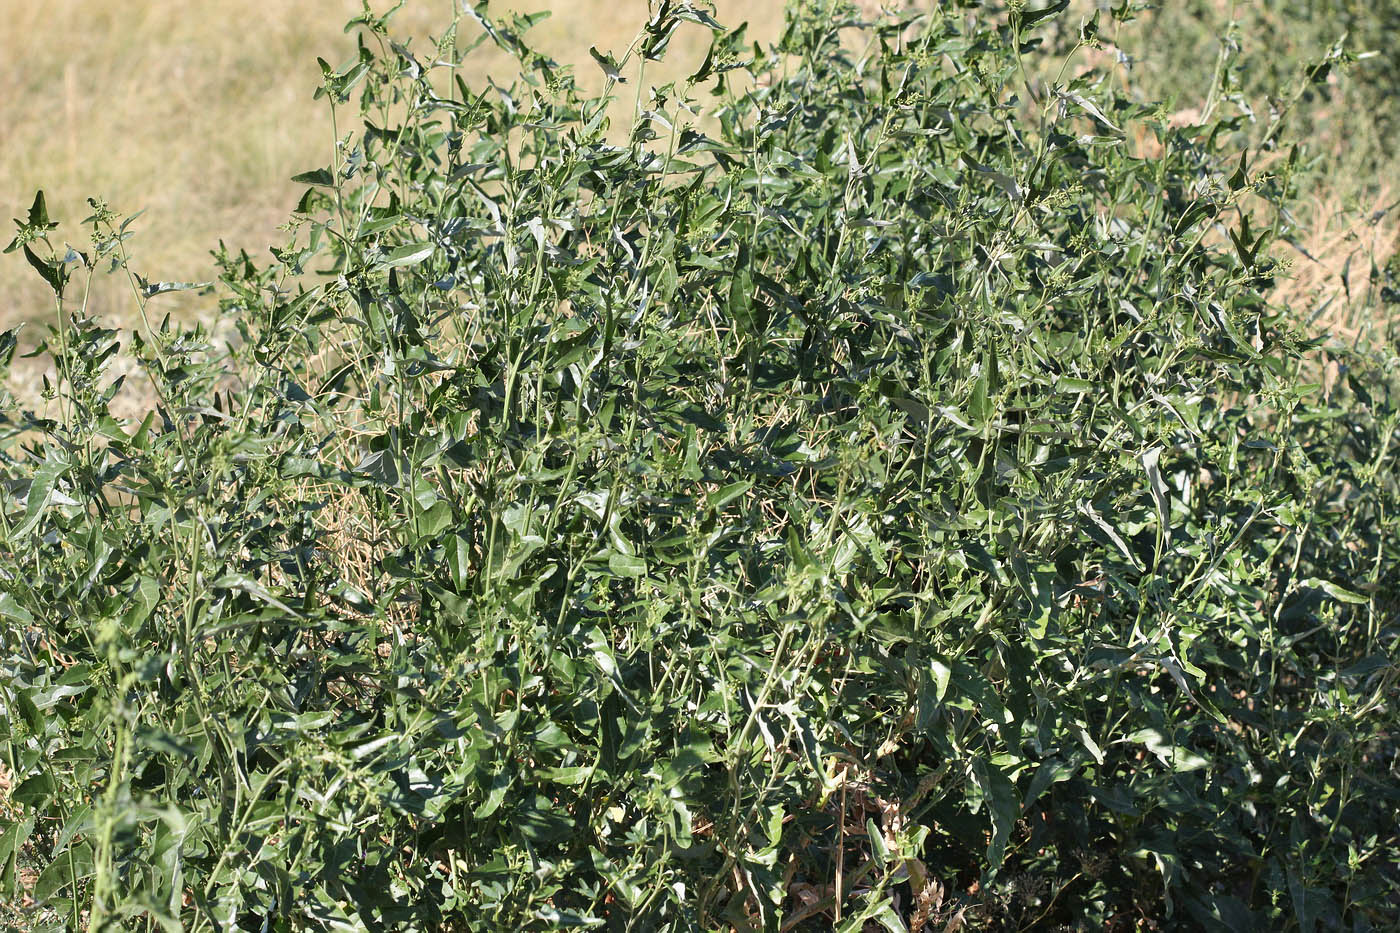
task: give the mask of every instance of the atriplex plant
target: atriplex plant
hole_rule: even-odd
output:
[[[358,57],[322,81],[342,135],[327,166],[297,176],[309,186],[274,262],[220,252],[219,326],[176,328],[147,313],[177,284],[147,281],[126,268],[127,222],[97,203],[90,247],[62,247],[40,196],[14,243],[54,288],[58,315],[39,353],[55,367],[48,417],[4,407],[0,750],[20,815],[0,832],[0,893],[36,928],[239,930],[346,929],[938,929],[1381,928],[1396,923],[1400,889],[1394,706],[1400,562],[1396,358],[1387,348],[1352,349],[1331,402],[1321,402],[1293,316],[1265,302],[1296,161],[1253,173],[1233,115],[1172,129],[1162,111],[1118,99],[1093,74],[1026,85],[1039,30],[1068,4],[863,20],[847,4],[798,3],[776,48],[753,46],[688,0],[663,0],[623,55],[594,50],[608,84],[599,98],[524,41],[533,16],[498,20],[468,4],[431,47],[409,47],[366,7]],[[86,316],[78,291],[100,265],[128,274],[146,325],[125,338]],[[649,88],[644,72],[679,28],[712,30],[711,52],[687,81]],[[139,423],[111,416],[115,358],[131,358],[156,402]],[[512,85],[467,86],[457,64],[484,40],[520,61]],[[637,91],[627,127],[610,127],[609,98],[628,74]],[[1124,136],[1141,128],[1161,154],[1135,156]],[[1069,55],[1099,41],[1096,16]]]

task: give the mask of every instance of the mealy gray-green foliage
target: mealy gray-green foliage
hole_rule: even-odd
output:
[[[1326,400],[1297,320],[1265,300],[1297,158],[1258,171],[1231,118],[1171,129],[1162,110],[1126,100],[1096,74],[1025,83],[1041,35],[1064,10],[938,6],[927,16],[866,22],[841,3],[798,3],[777,46],[759,47],[688,0],[661,0],[626,55],[595,51],[607,88],[598,99],[525,41],[533,17],[496,18],[469,4],[433,46],[392,40],[387,16],[359,17],[360,56],[323,77],[342,137],[330,165],[310,171],[289,240],[267,261],[220,251],[219,320],[207,328],[158,322],[161,293],[187,285],[141,279],[125,267],[127,223],[96,202],[89,243],[66,246],[39,197],[14,242],[60,297],[40,354],[55,366],[48,416],[1,408],[0,747],[18,817],[0,829],[0,895],[31,928],[206,930],[871,929],[1394,929],[1400,890],[1395,698],[1400,605],[1400,493],[1394,469],[1400,398],[1393,347],[1332,348],[1345,367]],[[83,314],[83,281],[108,266],[129,275],[147,326],[122,334]],[[675,29],[711,29],[712,50],[689,79],[655,88],[631,66],[661,57]],[[484,40],[519,60],[514,83],[468,86],[455,66]],[[117,420],[108,408],[119,390],[157,398],[145,420]],[[1127,6],[1076,26],[1088,45]],[[124,357],[145,387],[120,386],[108,367]],[[607,96],[636,101],[621,127]]]

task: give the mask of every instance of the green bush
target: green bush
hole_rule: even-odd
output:
[[[1382,929],[1400,922],[1395,730],[1400,494],[1394,473],[1400,373],[1387,347],[1345,350],[1339,383],[1324,400],[1296,321],[1262,297],[1277,272],[1266,257],[1294,183],[1292,160],[1259,174],[1218,125],[1180,128],[1088,77],[1025,96],[1026,61],[1054,13],[938,10],[923,18],[862,24],[846,5],[798,4],[777,47],[759,48],[687,0],[663,0],[624,57],[594,50],[607,90],[596,98],[523,40],[533,18],[494,20],[471,6],[427,49],[389,40],[387,17],[359,17],[360,56],[322,81],[340,129],[333,163],[298,176],[309,188],[272,263],[220,251],[219,320],[184,328],[156,320],[162,293],[189,285],[141,279],[125,263],[128,222],[96,202],[90,246],[60,246],[40,196],[13,244],[55,289],[58,312],[38,355],[54,367],[47,413],[3,411],[1,743],[17,816],[0,834],[0,894],[32,929],[876,929]],[[146,326],[123,335],[84,315],[81,284],[105,266],[129,276]],[[713,30],[712,51],[688,80],[651,88],[633,65],[659,58],[676,28]],[[514,83],[471,88],[455,70],[477,36],[519,59]],[[136,392],[155,399],[144,420],[117,420],[112,400]],[[1136,158],[1123,137],[1140,129],[1160,143],[1160,157]],[[636,93],[629,126],[611,127],[609,96]]]

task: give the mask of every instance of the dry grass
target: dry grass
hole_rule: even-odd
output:
[[[87,214],[86,196],[99,195],[121,212],[147,211],[137,223],[133,267],[156,279],[207,280],[211,271],[208,253],[220,240],[262,255],[300,192],[289,176],[328,163],[333,137],[328,110],[311,98],[319,79],[317,55],[337,64],[353,52],[354,41],[341,26],[361,9],[358,0],[249,0],[234,4],[213,0],[151,0],[117,5],[100,0],[0,1],[0,124],[6,136],[0,152],[0,219],[23,216],[37,187],[46,190],[52,215],[65,221],[60,231],[82,246],[78,222]],[[622,50],[648,15],[646,0],[509,0],[494,7],[556,10],[533,34],[538,44],[590,81],[597,70],[586,52],[589,46]],[[0,258],[0,328],[22,320],[46,320],[53,310],[43,284],[14,254]],[[757,36],[776,36],[783,0],[720,0],[722,22],[748,21]],[[397,31],[423,39],[447,20],[452,0],[408,0],[394,20]],[[135,314],[126,284],[114,278],[95,283],[90,308],[126,325]],[[680,61],[699,60],[708,37],[700,27],[687,27],[672,45]],[[481,48],[474,59],[485,72],[506,65],[501,57]],[[187,296],[183,311],[197,314],[202,300]],[[161,308],[179,308],[181,296],[166,296]]]
[[[1322,192],[1304,206],[1307,219],[1306,236],[1293,244],[1296,252],[1288,278],[1279,284],[1272,296],[1276,302],[1295,308],[1317,327],[1350,344],[1377,322],[1367,320],[1363,315],[1372,304],[1371,270],[1383,268],[1400,247],[1400,192],[1386,185],[1360,203],[1349,203],[1332,191]]]

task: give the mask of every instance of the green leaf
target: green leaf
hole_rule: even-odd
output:
[[[57,223],[51,221],[48,214],[45,197],[42,190],[38,190],[30,208],[26,221],[14,221],[21,231],[7,246],[3,252],[9,254],[32,240],[42,238],[51,230],[57,227]]]
[[[490,787],[482,804],[475,810],[473,815],[477,819],[486,819],[499,810],[512,783],[510,776],[505,773],[498,773],[493,777]]]
[[[1058,0],[1041,9],[1013,14],[1012,21],[1018,30],[1023,30],[1041,21],[1054,16],[1068,9],[1071,0]]]
[[[176,736],[162,729],[141,723],[134,731],[136,738],[143,746],[157,752],[192,761],[195,757],[189,745]]]
[[[36,527],[44,512],[49,506],[58,478],[66,473],[70,466],[67,462],[56,459],[48,459],[36,469],[30,481],[27,497],[24,517],[19,525],[11,532],[10,539],[17,540],[29,535]]]
[[[1237,168],[1228,181],[1229,188],[1233,191],[1237,191],[1243,188],[1248,184],[1247,171],[1247,161],[1248,150],[1246,149],[1241,151],[1239,163]]]
[[[93,875],[94,868],[91,844],[85,842],[72,847],[68,855],[55,859],[47,865],[36,880],[31,895],[35,901],[42,903],[52,900],[60,891],[76,898],[78,894],[75,886]]]
[[[471,574],[473,562],[469,543],[466,538],[459,534],[454,534],[447,539],[444,546],[447,566],[453,586],[458,593],[466,593]]]
[[[992,377],[992,352],[989,348],[984,351],[983,356],[968,405],[969,420],[976,426],[983,426],[991,417],[992,413],[989,399]]]
[[[1316,577],[1309,577],[1301,583],[1305,587],[1319,589],[1331,597],[1343,603],[1358,605],[1367,605],[1371,600],[1365,596],[1344,588],[1330,581]]]
[[[291,617],[296,618],[300,615],[266,588],[258,580],[241,573],[229,572],[209,584],[214,589],[238,590],[269,606],[276,608]]]
[[[18,345],[18,335],[22,325],[0,332],[0,370],[10,366],[16,349]]]
[[[52,262],[43,260],[35,254],[28,244],[23,244],[22,249],[27,261],[41,276],[55,294],[61,297],[66,286],[68,275],[67,268],[60,262]]]
[[[937,701],[941,702],[945,699],[952,674],[952,670],[950,666],[941,660],[934,659],[930,661],[930,667],[934,676],[936,689],[935,697]]]
[[[422,514],[419,520],[419,533],[426,538],[432,538],[439,534],[451,524],[453,517],[453,511],[450,502],[439,500]]]
[[[990,815],[992,830],[986,853],[987,877],[995,877],[1004,860],[1006,849],[1014,826],[1022,811],[1022,805],[1014,783],[997,767],[980,756],[974,759],[972,773],[975,781],[982,793]]]
[[[718,510],[747,493],[755,484],[751,481],[744,480],[728,484],[707,494],[706,503],[711,509]]]
[[[30,777],[14,788],[10,795],[15,802],[31,808],[41,808],[52,798],[56,791],[56,785],[49,773],[45,771]]]
[[[866,824],[867,835],[876,864],[882,868],[889,864],[891,855],[882,832],[873,819],[868,818]]]
[[[977,161],[971,154],[964,152],[961,156],[962,161],[970,168],[979,173],[987,176],[996,186],[1002,190],[1013,203],[1021,203],[1024,198],[1024,193],[1015,179],[1011,176],[1005,173],[984,165]]]
[[[626,82],[626,78],[622,76],[619,65],[610,53],[606,54],[602,53],[594,46],[590,46],[589,51],[591,56],[603,71],[607,79],[620,84]]]
[[[551,782],[568,786],[576,786],[587,782],[591,777],[596,769],[593,765],[587,766],[559,767],[548,769],[543,776]]]
[[[47,209],[45,196],[43,190],[37,190],[33,201],[29,210],[26,223],[29,227],[37,229],[50,228],[57,225],[51,223]]]
[[[1178,773],[1200,770],[1209,767],[1209,762],[1203,756],[1175,744],[1164,732],[1156,728],[1145,728],[1132,733],[1124,740],[1130,744],[1140,744],[1146,746],[1162,763]]]
[[[429,241],[412,243],[401,246],[389,252],[386,256],[383,265],[388,268],[408,266],[420,263],[432,256],[437,248],[435,244]]]
[[[1060,92],[1059,96],[1062,101],[1074,103],[1100,123],[1114,132],[1122,133],[1121,129],[1108,118],[1098,107],[1095,103],[1082,95],[1072,92]]]
[[[1163,450],[1159,447],[1154,447],[1142,453],[1140,460],[1149,482],[1149,488],[1157,513],[1163,541],[1169,544],[1171,539],[1170,504],[1166,485],[1160,471],[1159,461]]]
[[[326,167],[293,175],[290,180],[295,183],[326,187],[335,187],[335,178],[331,171]]]
[[[169,292],[212,288],[212,283],[208,282],[193,283],[189,282],[148,282],[137,275],[137,278],[143,296],[148,298],[157,295]]]
[[[33,624],[35,620],[32,614],[17,602],[12,594],[7,592],[0,592],[0,616],[24,624]]]
[[[42,713],[24,688],[16,688],[15,694],[16,705],[34,737],[42,737],[45,733],[46,720]]]
[[[610,571],[619,576],[633,578],[644,576],[647,572],[647,564],[643,558],[626,555],[613,550],[609,555],[608,563]]]

